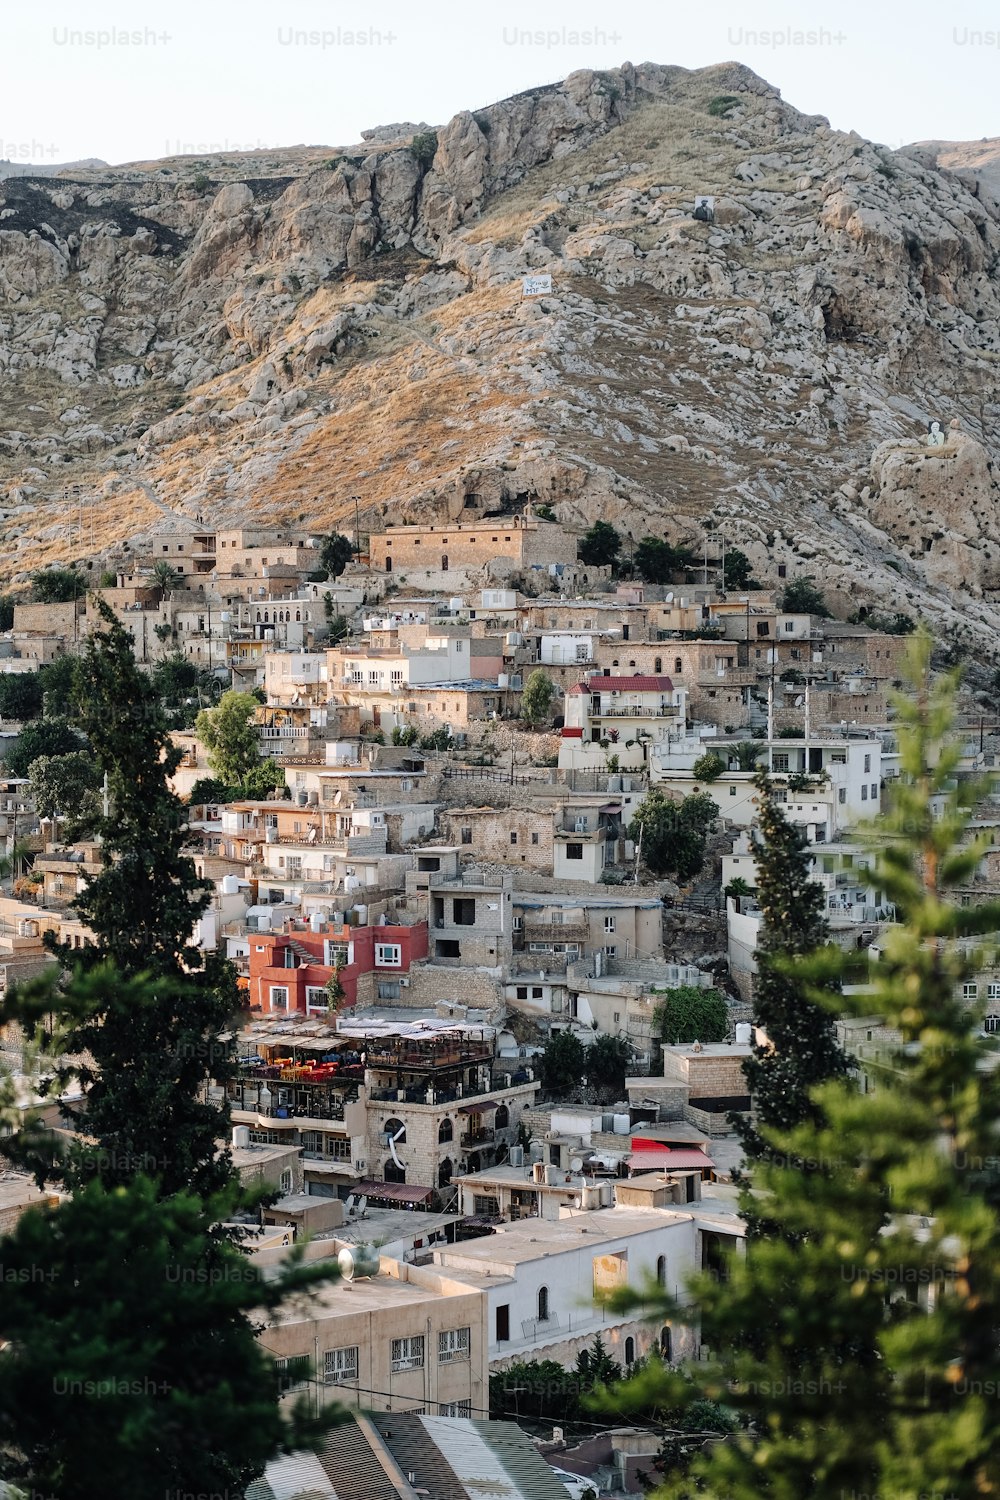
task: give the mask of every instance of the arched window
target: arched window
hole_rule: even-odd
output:
[[[301,610],[296,610],[295,618],[297,622],[301,622]]]
[[[683,667],[682,659],[678,657],[679,658],[675,658],[674,669],[675,674],[679,674],[682,673]]]
[[[453,1169],[453,1164],[451,1158],[447,1157],[441,1161],[438,1171],[438,1187],[444,1187],[448,1186],[451,1180]]]
[[[384,1164],[383,1176],[386,1183],[405,1183],[406,1179],[405,1167],[398,1167],[390,1157]]]
[[[670,1363],[672,1358],[672,1331],[669,1325],[665,1325],[662,1329],[660,1335],[660,1352],[662,1357],[665,1362]]]
[[[258,609],[256,612],[256,623],[261,623],[261,611]]]
[[[508,1127],[509,1123],[509,1108],[504,1104],[500,1104],[495,1112],[494,1122],[496,1129],[504,1129]]]
[[[269,623],[269,611],[265,610],[264,615],[264,622],[265,624]]]
[[[667,1265],[665,1255],[660,1255],[657,1260],[656,1275],[657,1282],[660,1287],[666,1287],[666,1281]]]
[[[547,1286],[543,1286],[539,1288],[537,1296],[537,1320],[540,1322],[546,1322],[549,1318],[549,1294]]]
[[[443,553],[441,560],[441,571],[448,571],[449,565],[448,555]]]
[[[438,1136],[439,1143],[445,1143],[453,1140],[454,1130],[453,1123],[450,1118],[446,1117],[440,1121]]]
[[[654,660],[654,674],[658,675],[662,673],[662,658],[657,656]]]
[[[625,1339],[624,1348],[624,1360],[626,1366],[630,1366],[635,1360],[635,1342],[633,1337],[630,1336]]]
[[[393,1117],[386,1121],[383,1128],[387,1136],[391,1136],[395,1140],[397,1145],[406,1142],[406,1129],[404,1123],[397,1118]]]

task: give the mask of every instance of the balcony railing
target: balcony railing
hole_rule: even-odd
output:
[[[480,1148],[494,1144],[496,1140],[496,1131],[490,1127],[476,1130],[471,1130],[461,1135],[459,1144],[464,1148]]]
[[[679,711],[677,707],[671,706],[650,706],[633,704],[631,705],[617,705],[605,708],[591,708],[590,715],[591,719],[614,718],[670,718],[677,717]]]

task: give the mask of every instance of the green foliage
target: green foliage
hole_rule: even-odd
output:
[[[663,1003],[656,1006],[654,1013],[654,1031],[662,1042],[673,1045],[695,1042],[716,1043],[725,1041],[729,1033],[729,1013],[725,998],[718,990],[685,985],[672,989],[653,992],[663,996]]]
[[[710,750],[701,755],[693,764],[692,771],[695,778],[700,781],[711,782],[717,779],[727,769],[726,763],[718,753]]]
[[[74,718],[79,672],[79,659],[65,653],[38,667],[38,677],[43,699],[43,711],[46,716],[64,715],[70,718]]]
[[[29,775],[32,796],[39,816],[43,818],[54,818],[57,814],[77,825],[87,826],[98,817],[101,804],[99,794],[101,779],[89,751],[77,750],[63,755],[37,757],[31,765]]]
[[[824,596],[815,584],[811,574],[789,581],[784,590],[780,602],[781,611],[788,613],[805,613],[824,618],[831,618],[831,612],[826,603]]]
[[[178,713],[185,708],[185,700],[196,693],[201,678],[197,665],[177,650],[164,657],[153,666],[150,676],[155,694],[166,709]]]
[[[711,116],[719,118],[728,118],[731,111],[742,103],[740,97],[729,94],[714,96],[708,103],[707,111]]]
[[[435,131],[418,132],[414,135],[410,144],[410,149],[419,164],[425,167],[431,167],[438,148],[438,137]]]
[[[98,582],[98,586],[103,589],[106,588],[114,588],[117,584],[117,574],[111,570],[105,570],[101,572]]]
[[[414,726],[408,725],[406,726],[395,726],[392,731],[391,743],[396,746],[410,747],[419,741],[419,730]]]
[[[0,719],[10,719],[23,722],[33,719],[41,712],[43,703],[41,680],[38,671],[24,673],[6,672],[0,674]]]
[[[14,612],[16,600],[10,596],[0,594],[0,632],[5,632],[12,629],[14,621]]]
[[[328,619],[328,641],[329,645],[335,645],[345,639],[349,632],[349,622],[343,614],[329,614]]]
[[[586,1050],[586,1073],[588,1084],[607,1100],[619,1100],[625,1097],[625,1080],[633,1055],[632,1045],[624,1038],[605,1034],[597,1037]]]
[[[213,1233],[213,1225],[233,1212],[233,1194],[204,1203],[189,1193],[162,1202],[146,1178],[111,1191],[94,1182],[53,1210],[31,1209],[0,1244],[4,1274],[4,1355],[0,1365],[0,1472],[23,1492],[79,1500],[101,1495],[239,1494],[278,1449],[314,1444],[320,1424],[301,1407],[286,1418],[277,1405],[278,1379],[272,1359],[255,1337],[252,1316],[275,1315],[291,1294],[336,1274],[330,1262],[309,1270],[296,1261],[273,1281],[236,1247]]]
[[[32,600],[37,603],[52,604],[71,602],[84,596],[87,590],[87,580],[77,568],[53,567],[34,574],[31,581]]]
[[[709,1397],[721,1393],[747,1424],[732,1440],[694,1459],[692,1487],[738,1500],[811,1494],[948,1495],[964,1500],[1000,1492],[1000,1349],[994,1332],[1000,1324],[1000,1082],[977,1016],[957,996],[978,971],[1000,925],[998,903],[962,907],[958,898],[979,865],[985,845],[968,827],[983,786],[956,778],[963,750],[954,737],[954,680],[929,681],[930,639],[920,631],[910,660],[908,693],[896,699],[902,776],[894,783],[890,813],[876,827],[876,878],[899,918],[885,933],[867,993],[836,999],[858,1015],[879,1014],[893,1041],[866,1068],[868,1087],[863,1094],[844,1076],[821,1083],[811,1092],[807,1114],[787,1130],[759,1122],[767,1150],[751,1166],[755,1213],[767,1229],[721,1278],[701,1276],[691,1288],[701,1339],[720,1355],[714,1368],[699,1367],[699,1385]],[[786,960],[784,977],[820,999],[840,969],[836,956],[824,949]],[[782,914],[786,938],[795,929]]]
[[[95,941],[77,950],[46,937],[46,943],[73,975],[61,987],[52,970],[6,993],[0,1006],[0,1022],[15,1021],[30,1032],[52,1014],[58,1018],[50,1090],[57,1091],[77,1079],[86,1093],[87,1148],[58,1172],[71,1187],[98,1174],[108,1187],[128,1182],[152,1162],[163,1195],[189,1188],[208,1194],[229,1185],[229,1152],[217,1149],[227,1127],[227,1110],[202,1098],[210,1078],[224,1086],[234,1069],[231,1024],[239,1006],[234,974],[223,957],[195,947],[192,933],[210,901],[211,883],[198,877],[190,849],[185,809],[167,784],[180,759],[151,683],[135,664],[130,638],[104,603],[98,602],[100,625],[89,638],[81,663],[78,708],[98,776],[107,776],[110,815],[97,820],[105,864],[74,902],[76,909]]]
[[[599,1394],[613,1403],[613,1393],[608,1389],[617,1385],[622,1376],[621,1366],[609,1356],[601,1335],[597,1334],[592,1345],[582,1350],[571,1370],[552,1360],[516,1360],[502,1371],[490,1376],[489,1385],[490,1418],[494,1419],[551,1425],[555,1421],[567,1426],[581,1420],[585,1405]]]
[[[535,514],[538,519],[553,523],[557,521],[557,517],[555,512],[551,506],[546,504],[540,504],[535,507]]]
[[[736,769],[741,772],[751,772],[756,770],[761,751],[761,746],[752,740],[739,742],[734,746],[730,747],[730,753],[736,759]]]
[[[210,185],[210,180],[206,173],[197,173],[191,180],[191,186],[198,195],[204,195]]]
[[[53,717],[33,721],[25,725],[12,747],[6,751],[4,761],[7,775],[15,777],[26,777],[34,761],[42,756],[63,756],[79,750],[81,745],[80,737],[64,717]]]
[[[757,945],[757,975],[754,994],[756,1024],[765,1031],[768,1045],[756,1048],[743,1067],[754,1102],[754,1122],[736,1122],[747,1157],[753,1159],[767,1153],[766,1130],[771,1127],[787,1130],[806,1120],[818,1120],[810,1091],[821,1081],[846,1075],[847,1059],[836,1039],[834,1012],[839,987],[831,982],[820,997],[813,993],[815,986],[789,966],[790,958],[820,949],[829,941],[823,888],[811,878],[809,846],[804,828],[787,820],[767,774],[761,771],[755,782],[759,795],[758,827],[761,841],[754,851],[757,874],[756,897],[762,913],[762,926]]]
[[[637,810],[629,831],[629,837],[641,844],[641,857],[648,869],[656,876],[675,875],[678,880],[687,881],[697,874],[704,862],[708,831],[718,816],[718,807],[706,793],[689,796],[679,803],[668,798],[657,786],[649,791]]]
[[[683,547],[674,547],[662,538],[647,536],[635,547],[634,568],[647,583],[666,584],[674,581],[678,574],[686,575],[694,565],[695,560],[689,550]]]
[[[273,792],[287,786],[283,770],[273,759],[261,758],[246,771],[240,784],[236,791],[236,797],[254,800],[267,800]]]
[[[575,1033],[568,1031],[559,1031],[550,1036],[539,1059],[539,1075],[545,1095],[562,1096],[577,1088],[584,1078],[586,1070],[586,1049]]]
[[[337,531],[324,538],[319,551],[320,564],[327,577],[334,580],[341,576],[354,555],[354,547],[348,537]]]
[[[725,897],[735,900],[739,898],[750,896],[753,892],[753,888],[743,877],[736,877],[723,888]]]
[[[738,549],[726,550],[724,561],[723,578],[724,588],[728,591],[748,590],[760,587],[753,578],[750,560],[744,552]]]
[[[449,750],[452,744],[452,737],[447,726],[441,726],[420,739],[420,747],[425,750],[441,752]]]
[[[622,538],[616,529],[609,523],[599,520],[580,538],[578,545],[578,559],[588,566],[614,567],[618,560],[622,545]]]
[[[258,701],[251,693],[230,690],[223,694],[217,707],[200,711],[195,722],[196,734],[206,749],[209,764],[214,774],[228,785],[243,785],[260,764],[260,740],[255,721]]]
[[[872,630],[893,635],[912,635],[917,628],[912,616],[900,611],[871,611],[862,619],[860,615],[853,617],[854,622],[863,624]]]
[[[190,806],[196,806],[224,803],[235,800],[235,791],[227,786],[224,782],[212,777],[203,777],[198,779],[191,789],[188,800]]]
[[[551,680],[541,668],[536,668],[529,676],[522,692],[521,705],[521,715],[530,724],[536,724],[545,719],[550,715],[552,701],[555,695],[555,687]]]
[[[174,565],[165,559],[161,559],[156,562],[151,571],[151,578],[154,584],[166,594],[179,588],[183,583],[183,576]]]

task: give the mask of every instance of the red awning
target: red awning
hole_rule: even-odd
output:
[[[458,1108],[457,1113],[462,1114],[467,1114],[482,1113],[494,1111],[499,1107],[497,1101],[487,1101],[471,1103],[463,1105]]]
[[[403,1183],[388,1183],[369,1180],[363,1180],[355,1185],[355,1192],[370,1198],[383,1198],[397,1202],[412,1203],[423,1202],[430,1197],[434,1190],[430,1187],[413,1186]]]
[[[671,1150],[667,1149],[656,1150],[647,1148],[633,1151],[627,1157],[628,1166],[633,1173],[650,1171],[693,1170],[705,1170],[714,1168],[714,1162],[706,1153],[696,1148]]]

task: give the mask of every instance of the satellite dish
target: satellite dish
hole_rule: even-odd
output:
[[[673,592],[669,592],[665,597],[665,602],[669,604],[673,602],[674,596]]]
[[[570,1168],[572,1172],[577,1173],[582,1171],[583,1163],[582,1157],[575,1156],[570,1159]]]

